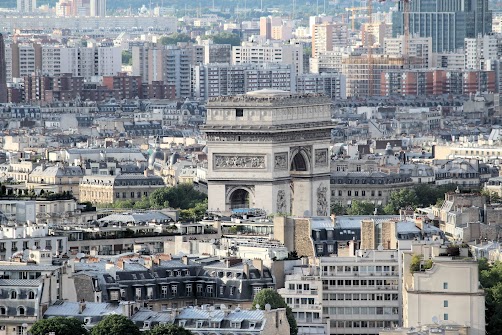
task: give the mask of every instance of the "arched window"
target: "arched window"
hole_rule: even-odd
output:
[[[1,306],[0,309],[0,315],[6,315],[7,313],[7,308],[5,306]]]
[[[26,312],[24,307],[23,306],[19,306],[21,307],[18,307],[18,315],[25,315],[25,311]]]
[[[17,292],[13,290],[13,291],[10,292],[10,299],[17,299]]]
[[[35,293],[32,291],[30,291],[28,295],[28,299],[35,299]]]

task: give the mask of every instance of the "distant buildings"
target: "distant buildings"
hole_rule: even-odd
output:
[[[454,51],[463,47],[464,38],[475,38],[479,34],[484,35],[490,33],[492,29],[492,12],[488,6],[488,0],[478,0],[466,2],[462,0],[449,0],[445,1],[441,0],[428,1],[424,0],[410,1],[409,24],[409,34],[432,38],[432,51],[437,52]],[[403,7],[404,9],[404,0],[399,1],[398,11],[394,12],[392,18],[393,23],[392,28],[394,37],[404,34],[403,24],[404,20]]]
[[[36,11],[37,7],[37,0],[17,0],[17,11],[21,13],[31,13]]]

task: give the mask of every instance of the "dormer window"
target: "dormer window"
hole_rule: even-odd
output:
[[[238,329],[242,328],[241,327],[241,323],[239,322],[231,322],[230,324],[231,328]]]
[[[254,329],[256,327],[256,323],[254,322],[250,322],[249,324],[249,328],[252,329]]]
[[[205,321],[199,320],[196,322],[196,328],[202,328],[203,326],[203,322]]]
[[[17,292],[15,291],[11,291],[10,294],[10,299],[17,299]]]

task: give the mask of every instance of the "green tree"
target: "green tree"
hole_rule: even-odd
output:
[[[337,203],[332,203],[330,207],[331,211],[332,214],[339,215],[345,215],[346,213],[346,209],[341,204]]]
[[[166,325],[158,325],[148,332],[147,335],[191,335],[194,334],[190,331],[180,326],[178,326],[173,324],[170,324]]]
[[[272,309],[282,308],[286,308],[286,313],[290,328],[290,335],[298,335],[298,329],[295,317],[290,307],[286,303],[283,297],[276,291],[272,289],[263,289],[254,297],[252,308],[256,309],[258,304],[262,310],[265,309],[265,304],[270,304]]]
[[[123,50],[121,54],[122,58],[122,65],[132,65],[132,53],[128,50]]]
[[[194,41],[189,35],[182,33],[175,33],[173,34],[168,36],[164,36],[159,39],[159,42],[163,45],[176,45],[177,43],[184,42],[194,42]]]
[[[59,317],[52,317],[54,318],[44,319],[40,320],[34,323],[32,327],[30,328],[29,333],[33,335],[45,335],[51,333],[55,333],[55,335],[87,335],[88,333],[84,326],[83,322],[75,318]]]
[[[203,193],[198,191],[190,184],[181,184],[176,186],[172,187],[163,188],[155,190],[150,196],[150,202],[153,207],[157,207],[164,208],[167,202],[168,207],[183,209],[187,209],[195,207],[197,204],[202,203],[207,200],[207,195]]]
[[[132,335],[141,335],[139,328],[128,318],[122,315],[115,315],[108,315],[95,326],[91,329],[90,335],[125,335],[123,334]]]
[[[204,36],[204,39],[210,39],[216,44],[229,44],[233,46],[240,46],[241,44],[241,39],[239,35],[232,33],[226,32],[222,32],[214,35],[208,35]]]
[[[384,208],[384,212],[387,214],[398,214],[400,209],[409,207],[416,208],[418,204],[418,199],[416,194],[413,189],[400,189],[402,190],[392,192],[388,204]]]
[[[375,206],[375,204],[369,202],[361,201],[357,201],[357,200],[352,202],[351,206],[346,209],[347,216],[348,215],[369,215],[374,214]]]
[[[490,265],[486,259],[479,259],[480,282],[485,291],[486,311],[486,330],[487,334],[492,335],[499,334],[502,327],[502,262],[496,262]]]

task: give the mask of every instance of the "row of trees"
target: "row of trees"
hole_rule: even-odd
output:
[[[442,185],[440,186],[424,184],[418,184],[411,188],[406,188],[398,190],[392,192],[388,203],[385,207],[376,205],[366,201],[353,201],[350,207],[345,207],[338,204],[332,204],[331,209],[332,213],[339,215],[369,215],[374,214],[376,208],[376,214],[386,214],[390,215],[394,214],[398,214],[401,208],[410,208],[414,209],[418,207],[427,207],[434,204],[439,205],[444,201],[444,195],[449,192],[456,190],[456,184]]]
[[[233,46],[239,46],[241,42],[241,37],[237,34],[226,32],[222,32],[217,34],[211,35],[206,35],[202,36],[203,40],[211,39],[215,44],[230,44]],[[159,41],[162,45],[175,45],[178,43],[195,42],[195,40],[190,37],[190,35],[183,33],[175,33],[170,35],[161,37]],[[123,60],[124,63],[124,57]]]
[[[131,320],[124,316],[120,315],[108,315],[88,332],[86,329],[83,322],[75,318],[57,317],[38,321],[30,328],[29,333],[33,335],[46,335],[52,333],[55,335],[105,335],[156,335],[191,335],[193,333],[183,328],[173,324],[155,326],[153,329],[147,332],[142,332]]]
[[[121,209],[156,209],[173,208],[180,209],[180,216],[182,220],[199,219],[204,215],[208,208],[207,201],[207,195],[197,190],[190,184],[181,184],[176,186],[157,189],[148,196],[137,200],[125,200],[117,201],[112,204],[106,204],[106,207]]]

